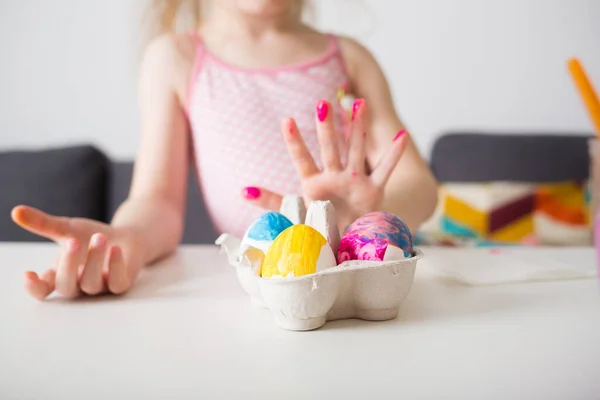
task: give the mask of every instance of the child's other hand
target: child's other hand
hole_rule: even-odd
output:
[[[93,220],[52,216],[34,208],[23,206],[18,206],[12,210],[12,220],[26,230],[51,240],[58,244],[61,250],[55,265],[40,276],[34,271],[26,271],[24,279],[25,290],[34,298],[42,300],[55,291],[60,295],[67,298],[73,298],[83,294],[94,295],[105,293],[122,294],[130,288],[141,267],[141,261],[132,236],[118,230],[108,225]]]
[[[339,136],[334,127],[330,103],[322,101],[317,105],[316,116],[317,131],[323,170],[319,170],[303,139],[293,118],[286,119],[282,125],[282,132],[295,167],[302,180],[303,194],[306,202],[313,200],[330,200],[337,210],[340,229],[343,229],[360,216],[379,209],[383,199],[385,186],[391,174],[401,157],[407,142],[406,131],[401,131],[396,135],[387,152],[369,175],[367,170],[366,155],[366,129],[367,125],[366,102],[360,98],[354,104],[351,130],[344,149],[347,162],[343,164],[338,144]],[[261,188],[246,188],[245,197],[257,205],[270,210],[279,210],[283,196]]]

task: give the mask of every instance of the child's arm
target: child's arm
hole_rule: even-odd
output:
[[[177,80],[187,75],[182,68],[181,55],[175,38],[168,36],[157,39],[149,45],[143,58],[139,78],[139,91],[140,119],[142,135],[134,169],[133,179],[129,196],[116,213],[111,225],[134,232],[144,252],[144,264],[151,262],[175,250],[181,239],[184,227],[184,218],[189,162],[189,136],[187,119],[176,88],[181,86]]]
[[[110,225],[87,219],[53,216],[27,206],[16,207],[12,214],[13,220],[23,228],[54,241],[61,247],[55,266],[40,275],[32,271],[25,272],[25,288],[32,297],[42,300],[55,291],[63,297],[74,297],[83,293],[92,295],[104,292],[122,293],[128,290],[142,267],[174,251],[179,243],[183,230],[188,168],[188,131],[185,115],[180,104],[175,78],[182,77],[180,68],[185,67],[173,39],[161,38],[149,46],[142,63],[139,86],[142,133],[141,143],[135,164],[132,186],[128,199],[120,206]]]
[[[404,126],[395,110],[389,86],[381,68],[368,50],[352,39],[342,38],[341,45],[355,96],[364,98],[368,105],[369,127],[367,131],[367,142],[366,157],[370,168],[374,168],[385,153],[394,137]],[[412,231],[417,230],[421,224],[427,220],[433,212],[437,203],[437,183],[425,160],[423,159],[409,135],[407,145],[400,160],[391,175],[386,185],[382,209],[397,215],[405,221]]]

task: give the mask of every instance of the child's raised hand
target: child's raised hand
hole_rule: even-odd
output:
[[[344,149],[347,162],[343,163],[338,144],[339,134],[335,129],[330,113],[331,104],[323,100],[317,105],[316,116],[317,131],[323,170],[318,168],[302,137],[294,120],[290,118],[285,120],[282,125],[282,133],[296,170],[301,178],[305,201],[318,200],[331,200],[338,213],[339,224],[341,229],[352,223],[355,219],[369,212],[378,210],[382,203],[385,185],[399,160],[406,146],[407,138],[404,130],[398,133],[382,158],[369,175],[366,166],[366,144],[367,128],[366,102],[360,98],[354,103],[351,130]],[[248,200],[261,207],[272,210],[279,210],[282,199],[282,194],[271,192],[263,188],[245,188],[245,196]]]
[[[36,272],[30,271],[25,272],[25,288],[32,297],[42,300],[55,291],[63,297],[72,298],[82,294],[95,295],[108,292],[116,294],[121,294],[129,289],[141,266],[137,266],[133,243],[117,230],[109,225],[87,219],[56,217],[31,207],[20,206],[13,209],[12,216],[13,221],[26,230],[51,240],[61,247],[60,253],[54,267],[49,269],[40,276]]]

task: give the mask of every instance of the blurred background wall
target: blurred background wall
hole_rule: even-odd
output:
[[[412,131],[422,151],[428,154],[434,139],[446,130],[465,129],[592,132],[589,120],[566,72],[565,60],[574,54],[581,59],[596,85],[600,88],[600,0],[317,0],[315,22],[321,28],[356,37],[371,49],[387,74],[399,113]],[[134,158],[139,136],[136,91],[136,71],[140,48],[140,23],[145,0],[0,0],[0,149],[36,148],[86,142],[95,144],[117,160]]]

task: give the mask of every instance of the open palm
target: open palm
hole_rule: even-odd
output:
[[[379,209],[383,199],[384,187],[401,156],[406,146],[405,131],[398,132],[386,153],[370,174],[367,173],[365,148],[366,136],[366,102],[359,99],[354,104],[351,130],[343,149],[339,149],[339,135],[335,130],[333,120],[329,114],[330,103],[321,100],[317,107],[317,131],[323,168],[319,170],[300,133],[293,118],[286,119],[282,125],[282,133],[296,170],[301,179],[304,199],[308,202],[312,200],[330,200],[337,210],[340,227],[345,227],[363,214]],[[278,210],[282,200],[282,194],[274,193],[262,188],[256,188],[260,195],[251,200],[260,206],[272,210]]]
[[[17,206],[12,213],[13,221],[26,230],[53,241],[61,247],[55,265],[40,275],[33,271],[26,271],[25,276],[25,288],[32,297],[42,300],[55,291],[63,297],[72,298],[82,294],[94,295],[106,292],[118,294],[125,292],[130,286],[141,265],[129,251],[126,258],[122,246],[127,244],[128,239],[116,229],[109,225],[88,219],[78,218],[57,217],[28,206]]]

